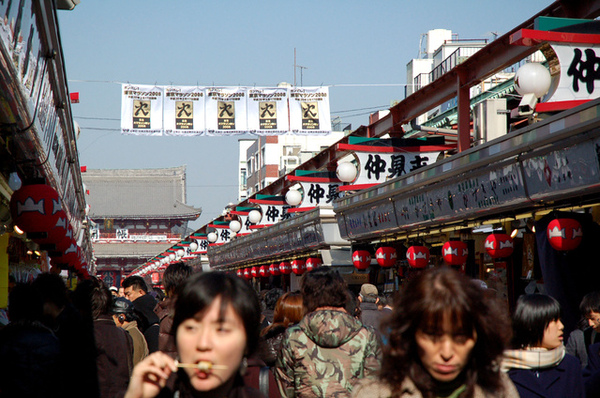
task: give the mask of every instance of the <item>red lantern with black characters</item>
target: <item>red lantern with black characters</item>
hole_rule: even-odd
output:
[[[430,253],[428,248],[424,246],[410,246],[407,251],[406,255],[408,264],[413,268],[421,269],[426,267],[429,263]]]
[[[371,260],[371,255],[369,251],[363,250],[358,250],[353,252],[352,258],[354,266],[358,269],[361,270],[367,269],[369,267]]]
[[[281,273],[281,274],[288,275],[292,272],[291,266],[289,262],[285,261],[284,261],[279,264],[279,269]]]
[[[556,251],[568,251],[576,249],[580,244],[583,236],[582,227],[580,223],[577,220],[568,218],[558,218],[560,219],[555,219],[550,222],[547,227],[547,236],[550,244]]]
[[[153,284],[158,284],[160,281],[160,274],[158,272],[155,272],[151,273],[151,280]]]
[[[291,262],[291,264],[292,272],[297,275],[300,275],[304,273],[306,269],[305,261],[303,260],[296,259]]]
[[[376,260],[378,264],[382,267],[393,267],[396,263],[397,257],[397,253],[395,248],[391,247],[379,247],[376,252]]]
[[[321,259],[316,257],[308,257],[305,264],[306,268],[306,271],[311,271],[321,265],[322,263]]]
[[[57,220],[62,207],[58,194],[51,186],[44,184],[34,184],[30,185],[25,185],[21,188],[13,193],[10,202],[10,209],[13,221],[17,225],[25,232],[46,232],[56,225]]]
[[[514,248],[513,239],[507,234],[493,233],[488,236],[485,241],[484,246],[488,254],[493,258],[505,258],[511,256]]]
[[[251,279],[251,277],[250,268],[245,268],[243,272],[243,277],[247,280]]]
[[[268,277],[270,274],[267,266],[265,265],[261,265],[259,269],[259,275],[262,277]]]
[[[443,245],[442,252],[443,257],[445,262],[449,265],[459,266],[465,263],[467,259],[468,253],[468,248],[465,242],[459,241],[448,241]]]
[[[269,266],[269,271],[271,275],[276,276],[280,275],[281,271],[280,273],[279,265],[278,265],[274,263]]]

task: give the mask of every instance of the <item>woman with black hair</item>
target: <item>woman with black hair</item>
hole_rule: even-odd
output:
[[[447,267],[440,267],[425,271],[407,284],[381,330],[389,333],[384,351],[380,380],[363,382],[354,391],[354,397],[365,398],[379,397],[422,398],[446,397],[459,398],[518,398],[517,391],[506,375],[500,372],[499,361],[510,335],[510,326],[505,312],[491,295],[465,275]]]
[[[250,286],[239,277],[217,272],[193,274],[185,283],[176,298],[173,322],[173,332],[177,349],[177,360],[161,352],[154,353],[135,366],[125,398],[177,397],[263,397],[258,391],[244,385],[242,375],[245,370],[246,357],[252,354],[258,345],[260,312],[257,296]]]
[[[567,353],[563,344],[563,334],[564,326],[560,319],[560,306],[557,300],[547,295],[531,294],[519,297],[513,316],[513,332],[512,349],[505,352],[502,365],[517,388],[522,398],[535,397],[558,398],[563,397],[576,398],[585,396],[580,361]]]

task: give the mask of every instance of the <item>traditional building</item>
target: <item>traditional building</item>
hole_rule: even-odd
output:
[[[92,221],[91,232],[94,251],[99,276],[110,286],[118,286],[125,275],[149,258],[167,249],[184,237],[188,231],[187,223],[200,217],[201,209],[186,205],[186,166],[172,168],[139,170],[88,170],[82,175],[90,206],[89,216]]]

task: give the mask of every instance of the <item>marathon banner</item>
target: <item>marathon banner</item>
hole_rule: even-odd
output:
[[[290,119],[290,129],[292,133],[302,135],[325,135],[331,133],[331,121],[329,103],[329,92],[328,87],[319,87],[315,88],[305,87],[295,87],[290,89],[290,99],[289,103]]]
[[[164,88],[159,86],[145,85],[138,85],[122,84],[122,99],[121,128],[123,134],[144,135],[149,135],[154,136],[163,134],[163,102]]]
[[[163,113],[164,117],[164,135],[200,135],[205,133],[205,94],[203,88],[192,86],[180,86],[176,87],[168,85],[165,89],[165,93]]]
[[[122,95],[121,128],[123,134],[150,135],[154,136],[167,135],[192,136],[202,135],[221,136],[249,133],[259,135],[281,135],[285,134],[314,135],[328,135],[331,131],[331,122],[328,87],[281,88],[275,87],[210,87],[188,86],[163,86],[122,84]]]

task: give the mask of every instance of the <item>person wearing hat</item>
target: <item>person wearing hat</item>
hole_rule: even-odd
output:
[[[377,287],[370,283],[366,283],[361,286],[358,298],[360,302],[361,316],[361,320],[364,325],[371,326],[376,330],[379,336],[380,323],[384,313],[379,310],[377,304],[379,300],[378,291]]]
[[[137,324],[137,320],[132,303],[124,297],[119,297],[114,300],[112,310],[112,316],[114,321],[117,326],[127,331],[132,338],[133,342],[133,364],[134,366],[149,354],[147,343],[144,336],[138,328]]]

